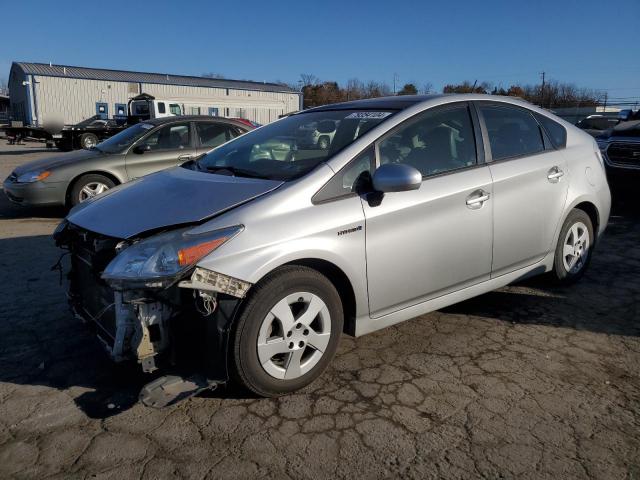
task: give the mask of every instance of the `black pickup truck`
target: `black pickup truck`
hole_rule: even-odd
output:
[[[636,112],[629,115],[626,120],[596,137],[596,139],[604,159],[609,181],[624,186],[633,186],[637,187],[640,180],[640,112]]]

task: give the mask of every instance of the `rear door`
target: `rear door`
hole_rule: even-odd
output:
[[[164,169],[178,165],[194,157],[196,153],[193,135],[193,127],[190,121],[166,124],[157,128],[135,144],[129,151],[126,157],[126,169],[130,180]]]
[[[564,210],[568,188],[568,167],[561,151],[555,149],[532,113],[524,107],[495,102],[477,102],[493,183],[493,208],[494,216],[492,277],[500,276],[535,263],[543,258],[555,245],[555,232]]]
[[[492,181],[488,166],[484,164],[481,145],[473,133],[480,130],[475,115],[466,102],[430,109],[417,115],[392,131],[377,143],[379,163],[403,163],[417,168],[423,175],[423,182],[418,190],[385,194],[379,204],[363,201],[366,225],[367,276],[371,317],[379,317],[397,310],[488,280],[490,275],[492,247]]]
[[[205,121],[195,121],[196,143],[196,147],[197,155],[205,153],[215,148],[240,135],[239,128],[223,122]]]

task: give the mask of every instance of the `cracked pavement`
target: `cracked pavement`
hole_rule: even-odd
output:
[[[60,255],[49,237],[63,212],[52,210],[25,210],[10,205],[2,194],[0,201],[0,407],[0,477],[27,478],[371,478],[563,478],[640,479],[640,208],[619,204],[583,281],[569,288],[552,287],[545,279],[530,280],[357,339],[343,335],[337,356],[323,377],[301,392],[276,399],[256,399],[230,386],[159,411],[136,404],[137,393],[147,379],[141,374],[111,365],[91,333],[69,314],[57,272],[49,270]],[[12,147],[0,145],[0,176],[4,179],[17,164],[57,153],[40,151],[38,143]]]

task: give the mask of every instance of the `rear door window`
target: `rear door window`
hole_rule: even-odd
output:
[[[492,157],[494,161],[535,154],[545,150],[542,132],[538,123],[531,113],[523,108],[509,106],[484,104],[480,103],[479,108],[487,130]]]
[[[216,123],[207,123],[201,122],[196,124],[196,130],[198,138],[199,146],[211,148],[217,147],[225,143],[229,140],[237,136],[236,130],[228,125]]]
[[[557,122],[545,116],[536,113],[535,115],[537,120],[542,126],[544,128],[554,147],[558,149],[566,147],[567,133],[565,128]],[[607,129],[606,125],[603,129]],[[606,123],[606,119],[604,119]]]

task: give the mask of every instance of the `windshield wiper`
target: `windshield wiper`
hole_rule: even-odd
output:
[[[230,166],[205,166],[206,170],[210,172],[230,172],[231,176],[252,178],[269,179],[270,178],[252,171]]]

